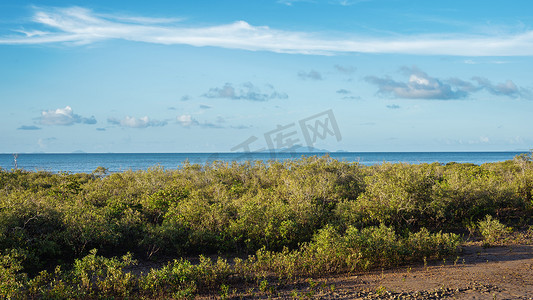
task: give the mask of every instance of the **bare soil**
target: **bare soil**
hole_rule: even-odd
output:
[[[261,292],[255,284],[255,288],[243,288],[229,293],[229,298],[238,299],[343,299],[533,299],[533,245],[510,245],[485,248],[478,244],[472,243],[463,247],[462,251],[457,257],[450,260],[435,261],[424,264],[387,270],[380,270],[345,276],[302,280],[291,285],[277,285],[273,283]],[[206,295],[200,298],[208,299],[221,297],[218,295]]]

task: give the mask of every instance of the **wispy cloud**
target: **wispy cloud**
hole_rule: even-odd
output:
[[[208,122],[200,122],[198,121],[189,114],[185,114],[177,117],[176,119],[179,125],[186,128],[196,127],[207,128],[224,128],[224,126],[220,125],[220,117],[219,120],[218,118],[216,123]]]
[[[357,96],[346,96],[341,99],[348,100],[361,100],[361,97]]]
[[[52,143],[58,139],[54,137],[50,137],[48,138],[39,138],[37,142],[40,148],[46,148],[51,141]]]
[[[471,59],[467,59],[462,62],[465,64],[475,65],[478,64],[508,64],[509,62],[510,61],[500,60],[492,60],[480,61],[476,61]]]
[[[503,83],[493,84],[488,79],[481,77],[474,77],[471,79],[478,83],[479,87],[484,89],[490,93],[494,95],[501,95],[510,97],[514,98],[521,97],[526,98],[530,97],[530,91],[524,88],[518,87],[513,81],[509,80]]]
[[[351,6],[362,2],[368,2],[373,0],[330,0],[326,2],[327,1],[315,0],[317,1],[311,0],[279,0],[276,2],[284,5],[291,6],[292,6],[296,3],[303,3],[323,4],[325,3],[331,5]]]
[[[344,94],[344,95],[352,93],[348,90],[344,89],[340,89],[335,92],[339,94]]]
[[[293,6],[296,3],[301,2],[312,3],[315,1],[309,0],[278,0],[277,3],[289,6]]]
[[[314,80],[321,80],[323,79],[321,73],[318,72],[314,70],[312,70],[308,72],[302,71],[298,72],[298,77],[305,80],[309,79]]]
[[[77,114],[74,114],[73,110],[69,105],[64,108],[60,108],[53,110],[42,111],[38,122],[42,125],[50,125],[69,126],[77,123],[88,124],[92,125],[97,123],[97,122],[94,116],[88,117],[90,118],[83,117]]]
[[[208,92],[203,95],[204,97],[209,98],[223,98],[237,100],[262,101],[267,101],[273,99],[284,99],[288,98],[287,94],[283,93],[277,92],[272,85],[267,85],[262,89],[249,82],[247,82],[235,87],[232,83],[227,83],[222,87],[211,88]]]
[[[34,125],[23,125],[16,129],[19,130],[40,130],[41,128]]]
[[[349,6],[354,5],[365,2],[369,2],[373,0],[336,0],[332,2],[343,6]]]
[[[167,125],[169,123],[166,121],[152,120],[147,116],[139,118],[134,117],[130,116],[126,116],[126,117],[122,119],[112,118],[108,118],[108,123],[114,125],[131,128],[140,128],[155,127],[159,127]]]
[[[348,75],[354,73],[356,71],[356,67],[350,66],[334,65],[336,66],[334,66],[337,71],[341,73],[348,74]]]
[[[400,106],[396,104],[391,104],[393,105],[387,105],[386,107],[389,109],[399,109],[400,107]]]
[[[99,41],[114,39],[169,45],[178,44],[197,46],[209,46],[244,50],[323,55],[331,55],[348,52],[371,53],[391,53],[433,55],[480,56],[510,56],[533,55],[533,30],[518,30],[511,34],[496,32],[472,34],[435,33],[430,35],[411,35],[383,37],[370,37],[351,32],[325,35],[321,33],[291,31],[271,28],[267,26],[255,26],[243,21],[211,26],[195,26],[172,22],[168,19],[149,18],[141,16],[128,17],[109,14],[105,15],[96,13],[91,10],[79,7],[68,8],[36,8],[32,20],[38,28],[26,30],[20,34],[0,37],[0,44],[28,44],[67,43],[75,45],[89,44]],[[284,0],[283,3],[290,5],[295,1]],[[29,28],[32,24],[21,24],[25,28]],[[341,1],[348,5],[351,1]]]
[[[503,96],[514,98],[520,97],[530,99],[532,92],[528,89],[517,86],[512,80],[507,80],[505,83],[493,84],[487,79],[482,77],[473,77],[472,79],[475,83],[457,78],[441,79],[429,76],[429,75],[416,67],[402,67],[400,71],[409,77],[408,82],[397,81],[389,77],[381,77],[369,76],[365,77],[366,81],[378,86],[378,92],[384,94],[391,94],[397,98],[416,99],[435,99],[442,100],[463,99],[475,92],[485,90],[494,95]]]

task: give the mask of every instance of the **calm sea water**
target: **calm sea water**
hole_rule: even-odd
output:
[[[322,155],[327,153],[304,153],[289,152],[285,153],[278,153],[273,156],[269,153],[140,153],[80,154],[19,154],[17,161],[18,167],[29,171],[41,170],[55,172],[90,173],[100,166],[107,168],[111,172],[116,172],[128,170],[145,170],[154,166],[161,166],[167,169],[176,169],[187,160],[192,163],[204,164],[217,160],[229,162],[233,161],[242,162],[248,160],[257,161],[255,160],[266,161],[273,159],[280,160],[300,158],[301,156]],[[385,162],[428,163],[438,162],[443,163],[454,162],[479,164],[509,160],[522,152],[336,152],[327,154],[338,160],[352,162],[357,161],[365,165],[371,165]],[[14,168],[14,160],[12,154],[0,154],[0,168],[8,170]]]

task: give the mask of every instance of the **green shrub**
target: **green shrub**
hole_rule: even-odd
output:
[[[28,279],[26,274],[22,272],[22,262],[23,256],[20,252],[15,250],[12,250],[5,254],[0,253],[0,297],[7,299],[19,298],[24,289]]]
[[[124,272],[124,268],[134,265],[137,261],[133,260],[131,254],[124,255],[121,259],[113,258],[107,258],[95,255],[97,252],[94,248],[89,255],[75,261],[72,272],[73,282],[77,287],[80,294],[88,296],[127,297],[132,292],[132,288],[135,284],[134,278],[131,273]]]
[[[477,227],[484,239],[485,244],[490,245],[497,242],[508,235],[512,230],[510,227],[507,227],[496,219],[495,219],[490,215],[486,215],[485,219],[481,220],[477,223]]]

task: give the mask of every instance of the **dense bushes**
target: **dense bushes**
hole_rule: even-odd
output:
[[[170,284],[163,281],[175,275],[184,280],[195,267],[179,260],[140,279],[116,271],[134,262],[128,255],[121,260],[100,258],[90,249],[98,249],[98,253],[107,257],[125,255],[129,252],[139,259],[174,256],[227,253],[254,254],[248,260],[240,261],[217,278],[273,272],[286,277],[365,269],[449,254],[458,245],[458,236],[441,231],[460,233],[489,215],[496,217],[505,224],[515,226],[530,225],[533,187],[533,163],[530,155],[523,155],[511,161],[481,165],[463,164],[385,164],[369,166],[337,161],[327,157],[312,157],[280,162],[229,163],[217,162],[207,165],[183,164],[179,170],[167,170],[157,167],[144,171],[129,171],[107,175],[102,167],[91,174],[75,174],[0,170],[0,266],[2,286],[3,296],[23,287],[28,290],[40,280],[47,283],[46,293],[57,291],[78,293],[72,285],[83,286],[84,293],[103,293],[122,296],[133,287],[138,293],[151,284],[162,286]],[[177,293],[193,292],[209,285],[197,273],[193,284],[178,284]],[[122,289],[97,280],[111,277],[125,285]],[[91,274],[80,269],[83,264],[97,265]],[[158,272],[167,272],[166,279],[159,278]],[[221,261],[217,268],[225,268]]]
[[[339,234],[334,228],[329,225],[317,232],[311,242],[303,244],[299,249],[293,250],[285,248],[280,252],[273,252],[262,248],[245,260],[235,258],[233,265],[220,257],[215,261],[200,255],[199,262],[195,264],[183,259],[175,259],[159,269],[152,269],[147,273],[135,275],[125,269],[136,264],[131,254],[126,254],[121,259],[96,256],[96,250],[91,250],[88,255],[80,259],[76,259],[71,270],[64,271],[58,266],[53,273],[42,271],[31,280],[21,271],[20,259],[14,254],[0,255],[0,295],[9,298],[32,298],[36,297],[55,298],[112,298],[143,297],[148,299],[161,298],[186,298],[199,292],[212,291],[231,282],[260,281],[265,278],[275,276],[281,280],[290,280],[300,276],[314,276],[367,269],[377,267],[389,267],[424,257],[440,257],[454,253],[461,239],[455,234],[431,234],[425,230],[403,237],[397,236],[393,229],[382,225],[378,227],[368,227],[362,230],[351,227],[343,234]]]

